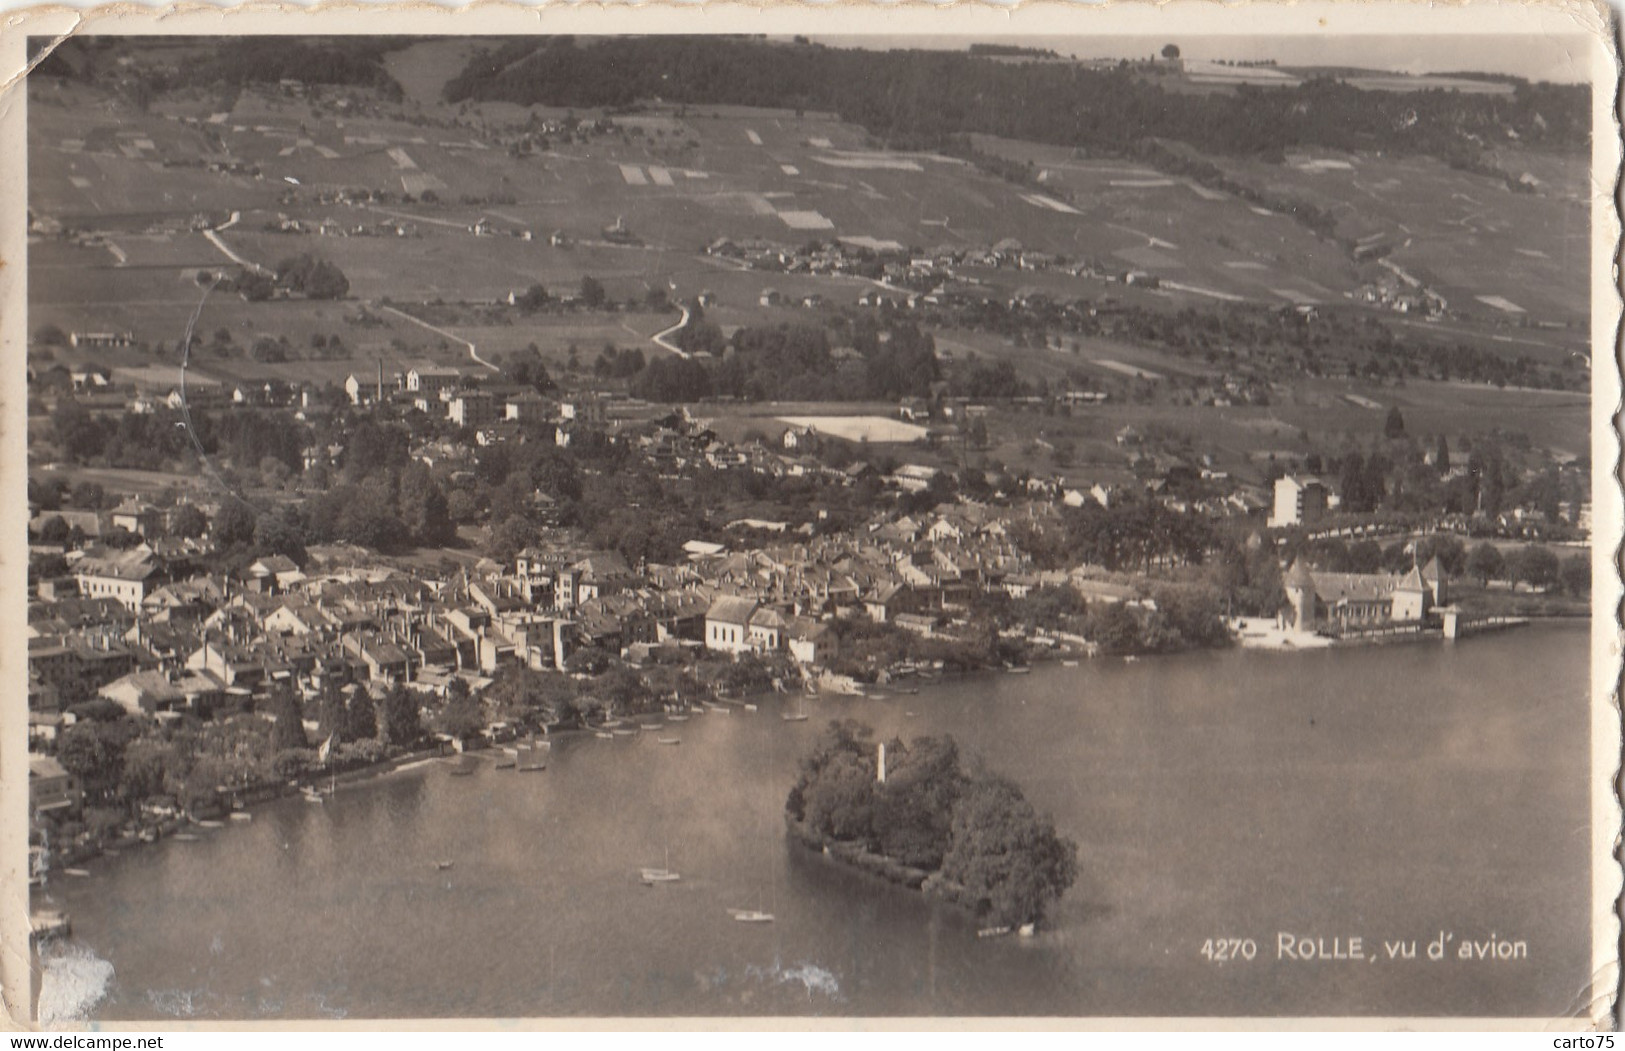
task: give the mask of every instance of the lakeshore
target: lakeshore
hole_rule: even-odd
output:
[[[1585,635],[1572,625],[1549,623],[1446,647],[1334,648],[1306,653],[1193,652],[1152,661],[1036,665],[1030,675],[963,675],[886,701],[834,695],[759,701],[758,712],[690,719],[680,748],[659,748],[652,733],[602,740],[586,734],[557,735],[547,773],[525,778],[482,761],[468,778],[439,777],[440,762],[353,784],[325,807],[283,797],[193,843],[165,842],[98,862],[90,879],[52,881],[35,903],[71,914],[74,933],[63,948],[110,961],[116,971],[93,1017],[170,1019],[423,1016],[779,1014],[1167,1014],[1149,987],[1179,982],[1189,1013],[1551,1013],[1585,975],[1584,883],[1561,860],[1578,849],[1573,814],[1585,812],[1584,772],[1570,761],[1585,734]],[[830,718],[859,718],[883,739],[949,732],[996,770],[1019,776],[1033,804],[1080,843],[1081,880],[1034,939],[982,941],[968,915],[788,844],[781,805],[800,756]],[[1276,931],[1347,927],[1394,936],[1444,923],[1464,932],[1488,919],[1529,942],[1533,959],[1497,970],[1450,969],[1420,993],[1418,974],[1383,963],[1336,980],[1322,969],[1262,961],[1252,976],[1203,964],[1189,935],[1218,927],[1264,940]],[[681,883],[643,887],[638,867],[662,863],[665,848]],[[729,921],[727,908],[761,908],[777,917],[761,931]],[[453,993],[438,978],[447,966],[482,979]],[[776,717],[797,702],[814,716],[803,724]],[[1319,801],[1301,820],[1287,797]],[[369,961],[400,960],[383,974]]]
[[[40,885],[53,867],[59,871],[178,835],[205,833],[219,827],[219,816],[250,817],[255,806],[268,801],[328,791],[464,755],[492,758],[508,738],[474,739],[467,741],[447,741],[369,763],[351,763],[340,769],[317,769],[287,781],[267,782],[221,793],[217,801],[197,811],[146,822],[104,843],[81,844],[50,852],[42,862],[31,862],[30,885]],[[1072,668],[1084,661],[1136,661],[1143,657],[1164,659],[1177,654],[1101,654],[1097,647],[1056,647],[1027,644],[1023,664],[945,671],[941,666],[921,668],[911,661],[879,670],[873,683],[827,672],[806,680],[806,691],[776,690],[734,698],[715,697],[685,707],[665,706],[651,712],[627,714],[627,719],[677,715],[680,721],[710,712],[754,712],[762,702],[776,698],[841,697],[881,702],[981,676],[1026,673],[1033,664],[1060,664]],[[1234,617],[1227,622],[1237,649],[1296,653],[1328,648],[1446,641],[1439,629],[1364,634],[1341,638],[1299,631],[1273,618]],[[552,724],[539,728],[548,740],[601,735],[623,721],[614,718],[602,723]],[[1577,618],[1558,616],[1502,618],[1488,630],[1506,630],[1544,621],[1561,622]]]

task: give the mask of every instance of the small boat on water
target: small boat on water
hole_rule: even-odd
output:
[[[651,724],[645,723],[647,724],[640,724],[640,728],[645,731],[657,731],[663,728],[663,725],[657,723]]]
[[[1012,929],[1008,926],[995,926],[977,930],[977,938],[989,938],[1005,936],[1010,934]]]
[[[199,827],[207,829],[218,829],[224,827],[224,822],[217,820],[201,820],[196,822]]]
[[[1018,929],[1017,932],[1020,937],[1027,938],[1033,937],[1035,933],[1036,927],[1034,923],[1030,922],[1021,925]]]
[[[747,703],[743,705],[744,710],[748,712],[754,712],[758,711],[758,705],[751,703]]]
[[[234,821],[245,822],[252,821],[253,818],[252,813],[245,811],[233,811],[230,815],[230,820]]]
[[[782,713],[781,720],[788,722],[800,722],[807,721],[809,717],[806,713]]]
[[[670,714],[666,717],[668,722],[684,722],[688,720],[689,716],[686,714]]]
[[[321,792],[311,786],[307,786],[301,789],[302,798],[308,803],[313,803],[320,804],[325,802],[325,798]]]
[[[614,736],[634,736],[638,731],[631,729],[622,729],[618,728],[612,731]]]
[[[681,742],[681,738],[671,737],[658,737],[656,742],[662,745],[679,745]]]
[[[1029,674],[1031,670],[1030,666],[1011,666],[1006,669],[1008,674],[1017,675],[1022,675]]]
[[[538,772],[546,769],[546,765],[545,761],[536,761],[517,765],[516,772]]]
[[[773,914],[763,911],[754,909],[750,910],[737,910],[730,910],[735,921],[746,923],[770,923],[774,921]]]
[[[172,838],[177,841],[182,842],[193,842],[197,841],[199,837],[189,833],[177,833]]]
[[[680,874],[670,869],[669,864],[669,848],[666,848],[664,854],[664,864],[660,867],[644,867],[640,869],[640,879],[646,885],[675,882],[680,880]]]
[[[65,937],[71,935],[71,921],[67,913],[57,910],[42,910],[38,912],[31,912],[29,918],[31,933],[34,938],[41,940],[54,937]]]
[[[449,870],[454,866],[455,862],[451,860],[441,860],[435,862],[435,868],[440,871]]]
[[[1071,668],[1075,668],[1079,666],[1079,661],[1074,659],[1068,659],[1061,662],[1063,667]]]
[[[613,739],[614,733],[610,731],[601,730],[599,731],[595,731],[594,736],[603,739]]]
[[[91,875],[90,871],[82,868],[64,868],[64,873],[69,876],[79,878],[89,877]]]
[[[1125,663],[1135,663],[1139,661],[1139,657],[1135,655],[1128,655],[1123,658]]]
[[[501,770],[506,769],[514,769],[517,765],[517,759],[513,758],[500,759],[493,764],[493,769]]]

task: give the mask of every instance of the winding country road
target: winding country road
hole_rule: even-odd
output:
[[[382,306],[378,309],[397,315],[405,320],[467,347],[471,360],[493,371],[500,371],[497,366],[479,355],[475,344],[453,333],[422,320],[392,306]]]
[[[690,309],[679,304],[682,312],[682,318],[676,324],[650,337],[655,344],[681,358],[688,359],[691,355],[666,339],[667,337],[683,329],[690,320]]]
[[[203,230],[203,236],[220,251],[235,263],[255,273],[269,274],[272,272],[265,268],[244,258],[231,249],[219,236],[217,231],[213,229]],[[219,229],[226,229],[225,225]]]

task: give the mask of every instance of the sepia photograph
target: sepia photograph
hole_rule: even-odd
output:
[[[0,343],[8,361],[4,463],[18,548],[7,548],[4,732],[6,928],[5,993],[11,1024],[29,1027],[610,1019],[837,1020],[1379,1020],[1581,1028],[1611,1025],[1615,991],[1618,484],[1613,91],[1618,78],[1604,13],[1477,4],[1356,24],[1334,5],[1270,11],[651,11],[640,23],[582,11],[372,22],[307,14],[37,21],[6,30]]]

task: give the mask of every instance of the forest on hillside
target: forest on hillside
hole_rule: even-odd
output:
[[[1511,96],[1470,95],[1451,91],[1369,92],[1324,77],[1290,88],[1238,87],[1234,93],[1174,93],[1128,64],[1102,70],[1069,63],[1009,63],[961,52],[862,50],[717,37],[515,39],[477,54],[445,87],[447,101],[496,101],[578,107],[623,107],[654,99],[681,104],[723,104],[834,112],[894,147],[927,147],[954,135],[977,133],[1121,154],[1150,138],[1181,142],[1205,152],[1280,160],[1286,150],[1305,147],[1425,154],[1465,167],[1476,167],[1487,144],[1509,141],[1566,152],[1586,148],[1589,138],[1589,87],[1518,82]]]

